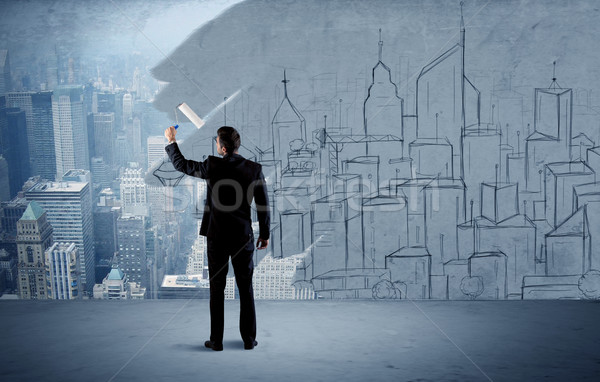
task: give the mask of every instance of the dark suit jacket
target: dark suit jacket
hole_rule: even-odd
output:
[[[261,239],[269,240],[270,218],[266,183],[262,171],[262,166],[255,162],[248,160],[237,154],[229,154],[223,157],[210,156],[202,162],[185,159],[178,147],[177,143],[167,144],[165,149],[175,169],[189,175],[207,180],[207,190],[205,208],[201,225],[200,234],[214,240],[221,241],[226,241],[231,244],[242,244],[253,238],[251,223],[251,203],[254,198],[260,230],[259,235]]]

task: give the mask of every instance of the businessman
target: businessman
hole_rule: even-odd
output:
[[[200,234],[207,237],[207,254],[209,269],[211,330],[210,339],[204,343],[206,347],[216,351],[223,351],[224,311],[224,293],[230,257],[240,297],[240,317],[239,326],[244,348],[249,350],[257,346],[256,335],[256,318],[252,283],[253,269],[254,236],[251,225],[251,202],[255,202],[259,227],[259,236],[255,246],[260,250],[267,248],[269,240],[270,217],[266,184],[261,165],[240,156],[238,152],[241,142],[240,134],[233,127],[223,126],[217,130],[216,144],[217,152],[221,157],[210,156],[202,162],[185,159],[175,142],[176,130],[172,126],[165,130],[165,136],[169,142],[165,149],[175,169],[182,173],[207,180],[207,190],[205,207],[201,225]]]

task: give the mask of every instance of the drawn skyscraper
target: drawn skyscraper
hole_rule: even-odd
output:
[[[392,81],[391,70],[382,60],[383,43],[380,28],[379,33],[379,45],[378,61],[372,70],[371,84],[368,89],[367,96],[364,101],[363,106],[364,130],[364,135],[386,135],[391,134],[398,137],[403,138],[403,115],[404,109],[403,99],[399,97],[397,85]]]
[[[548,88],[536,88],[534,94],[534,132],[526,138],[526,165],[525,169],[526,189],[532,191],[540,190],[539,173],[544,170],[544,165],[555,162],[566,162],[571,160],[572,122],[573,96],[572,89],[560,87],[555,76]]]
[[[366,140],[366,155],[379,155],[382,165],[382,178],[386,180],[396,176],[395,167],[391,164],[402,158],[404,154],[403,137],[404,139],[403,126],[404,102],[398,94],[398,87],[392,80],[390,68],[382,60],[383,43],[380,28],[379,32],[378,55],[378,61],[372,70],[371,83],[368,89],[367,96],[363,102],[364,135],[371,138]],[[378,183],[375,190],[379,187]]]
[[[480,122],[480,92],[465,75],[465,28],[461,5],[460,39],[456,44],[423,67],[417,79],[416,90],[417,138],[447,138],[453,148],[454,158],[454,176],[462,176],[461,166],[462,162],[460,144],[460,140],[466,128],[470,126],[477,126]]]
[[[274,115],[272,122],[272,138],[273,140],[272,147],[274,154],[274,159],[280,158],[284,158],[290,147],[291,142],[295,140],[301,140],[303,145],[307,143],[307,138],[305,120],[301,113],[292,103],[288,97],[287,83],[288,83],[285,70],[283,82],[284,86],[284,97]]]

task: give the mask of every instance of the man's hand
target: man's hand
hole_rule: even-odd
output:
[[[173,142],[176,140],[175,138],[177,130],[173,127],[175,126],[170,126],[170,127],[166,129],[164,134],[169,143]]]
[[[261,250],[267,248],[269,240],[266,240],[259,238],[256,245],[257,249]]]

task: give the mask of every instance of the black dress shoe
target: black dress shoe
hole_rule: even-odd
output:
[[[258,344],[259,343],[255,340],[251,341],[253,342],[244,343],[244,349],[249,350],[250,350],[257,346]]]
[[[204,341],[206,342],[204,344],[206,348],[209,348],[215,351],[222,351],[223,349],[223,345],[221,344],[216,343],[212,341]]]

